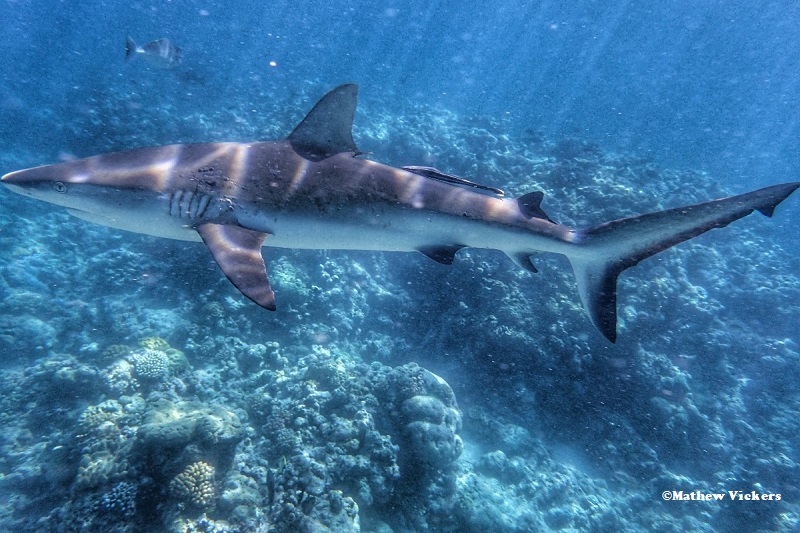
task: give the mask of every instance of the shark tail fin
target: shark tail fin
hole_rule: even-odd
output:
[[[584,308],[593,324],[611,343],[616,340],[617,311],[616,306],[616,284],[619,274],[626,269],[657,253],[715,228],[723,227],[757,210],[770,218],[776,206],[800,186],[800,182],[772,186],[740,195],[628,218],[619,219],[580,231],[577,235],[575,252],[569,255]]]

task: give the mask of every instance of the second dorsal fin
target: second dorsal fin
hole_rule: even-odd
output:
[[[540,191],[535,191],[519,197],[517,201],[519,208],[523,215],[529,218],[537,218],[546,220],[554,223],[540,206],[544,196],[544,193]]]

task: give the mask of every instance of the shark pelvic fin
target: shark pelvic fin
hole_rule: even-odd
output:
[[[356,146],[352,136],[352,128],[357,102],[358,86],[354,84],[346,84],[333,89],[320,99],[314,107],[287,138],[295,152],[305,158],[312,161],[319,161],[342,152],[353,152],[357,154],[361,153]]]
[[[439,263],[446,265],[451,265],[454,261],[456,253],[466,246],[460,245],[442,245],[440,246],[424,246],[416,249],[421,253]]]
[[[237,226],[208,223],[197,227],[198,232],[219,266],[227,277],[240,292],[260,306],[272,311],[276,310],[275,297],[267,277],[266,267],[260,251],[267,234],[258,232]]]
[[[776,206],[800,186],[799,182],[771,186],[740,195],[633,217],[619,219],[581,231],[576,242],[583,251],[569,256],[576,278],[581,299],[591,321],[607,339],[614,343],[616,336],[617,311],[616,306],[616,283],[618,275],[624,270],[657,253],[715,228],[723,227],[756,211],[771,217]]]

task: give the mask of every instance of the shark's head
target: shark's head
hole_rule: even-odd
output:
[[[228,180],[224,177],[241,174],[245,166],[248,144],[234,143],[211,143],[205,144],[167,145],[106,154],[12,172],[2,177],[0,182],[15,192],[54,204],[77,210],[91,210],[88,201],[101,204],[108,208],[128,203],[138,195],[161,195],[177,189],[207,189],[212,185],[222,187]],[[120,204],[119,195],[123,195],[126,200]]]
[[[105,212],[130,203],[137,193],[163,193],[178,157],[179,147],[172,145],[112,153],[11,172],[2,177],[0,183],[17,193],[77,211],[96,212]],[[120,200],[121,195],[125,197],[125,201]]]
[[[174,163],[173,154],[169,147],[150,148],[130,152],[109,154],[21,170],[9,173],[0,178],[0,183],[10,190],[19,194],[66,208],[74,216],[107,226],[160,236],[175,237],[173,233],[165,232],[162,221],[157,220],[152,212],[154,197],[163,197],[164,188]]]
[[[77,181],[72,162],[61,163],[61,164],[42,166],[17,171],[6,174],[0,179],[3,185],[13,192],[50,203],[74,209],[85,209],[85,196],[81,190],[87,187]]]
[[[113,153],[12,172],[2,177],[0,182],[15,192],[54,204],[72,208],[80,208],[81,203],[90,191],[95,190],[94,197],[100,189],[115,189],[160,191],[163,187],[167,176],[174,165],[177,150],[173,145],[154,148],[147,148],[125,152]]]
[[[199,235],[191,229],[198,224],[220,215],[221,205],[217,200],[230,187],[239,186],[235,176],[245,176],[248,145],[239,143],[212,143],[206,144],[168,145],[106,154],[12,172],[0,178],[0,183],[16,193],[67,208],[70,214],[85,220],[110,227],[161,237],[188,240],[200,240]]]
[[[70,213],[78,217],[114,227],[113,220],[124,216],[136,202],[143,192],[133,185],[130,180],[116,179],[112,174],[118,174],[119,170],[99,175],[88,170],[97,163],[89,161],[96,158],[88,158],[16,171],[3,176],[0,181],[6,188],[18,194],[67,208]]]

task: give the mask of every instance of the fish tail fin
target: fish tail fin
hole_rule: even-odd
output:
[[[757,210],[766,216],[772,217],[775,207],[779,204],[800,186],[800,181],[763,188],[752,192],[697,204],[613,221],[579,231],[575,240],[576,250],[568,256],[573,268],[584,309],[595,327],[612,343],[616,340],[617,311],[616,306],[616,284],[619,274],[626,269],[657,253],[715,228],[723,227]]]
[[[125,55],[125,59],[128,60],[131,55],[135,54],[137,47],[136,43],[129,34],[126,38]]]

